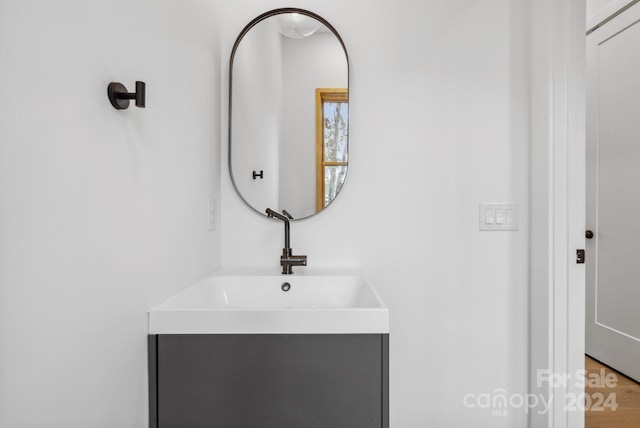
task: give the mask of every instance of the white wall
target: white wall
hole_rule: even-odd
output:
[[[127,0],[88,2],[79,0],[43,1],[4,0],[0,1],[0,243],[0,428],[86,428],[143,427],[147,426],[147,309],[220,265],[219,232],[207,232],[207,198],[220,202],[219,187],[220,72],[215,11],[209,1]],[[133,91],[135,79],[147,82],[147,108],[116,111],[106,98],[107,84],[114,79]]]
[[[336,201],[318,216],[292,224],[292,246],[295,254],[307,254],[310,266],[359,266],[388,303],[391,315],[391,426],[396,428],[451,427],[525,427],[526,414],[510,408],[507,416],[493,416],[491,409],[465,408],[463,401],[465,394],[491,394],[500,388],[510,395],[527,392],[528,129],[529,3],[525,0],[393,2],[378,0],[356,0],[348,2],[300,0],[296,6],[313,10],[328,20],[342,36],[350,56],[350,166],[346,184]],[[262,218],[246,208],[232,189],[222,161],[222,266],[263,266],[277,270],[282,244],[282,223]],[[255,15],[284,4],[275,0],[247,0],[222,4],[222,56],[228,55],[236,35]],[[520,230],[516,232],[478,232],[478,203],[482,201],[511,201],[520,203]]]

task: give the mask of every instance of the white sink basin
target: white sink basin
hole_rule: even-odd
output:
[[[389,333],[388,309],[377,294],[361,276],[349,274],[290,275],[270,274],[255,275],[213,275],[200,280],[149,311],[149,334],[291,334],[314,333],[340,334],[355,333]]]

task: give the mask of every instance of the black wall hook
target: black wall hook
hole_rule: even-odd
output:
[[[115,81],[108,84],[108,98],[115,109],[127,109],[129,106],[129,100],[135,100],[135,106],[144,108],[146,100],[145,87],[145,83],[140,81],[136,81],[136,93],[129,93],[124,85]]]

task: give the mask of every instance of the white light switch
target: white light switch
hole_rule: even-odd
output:
[[[494,210],[490,209],[487,209],[485,212],[485,223],[488,224],[493,224],[494,222]]]
[[[479,230],[484,231],[511,231],[518,230],[518,203],[480,203],[479,222]]]

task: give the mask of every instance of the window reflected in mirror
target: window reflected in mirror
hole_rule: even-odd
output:
[[[340,191],[346,177],[348,162],[348,89],[344,88],[317,88],[316,93],[316,208],[318,212],[330,203]]]

